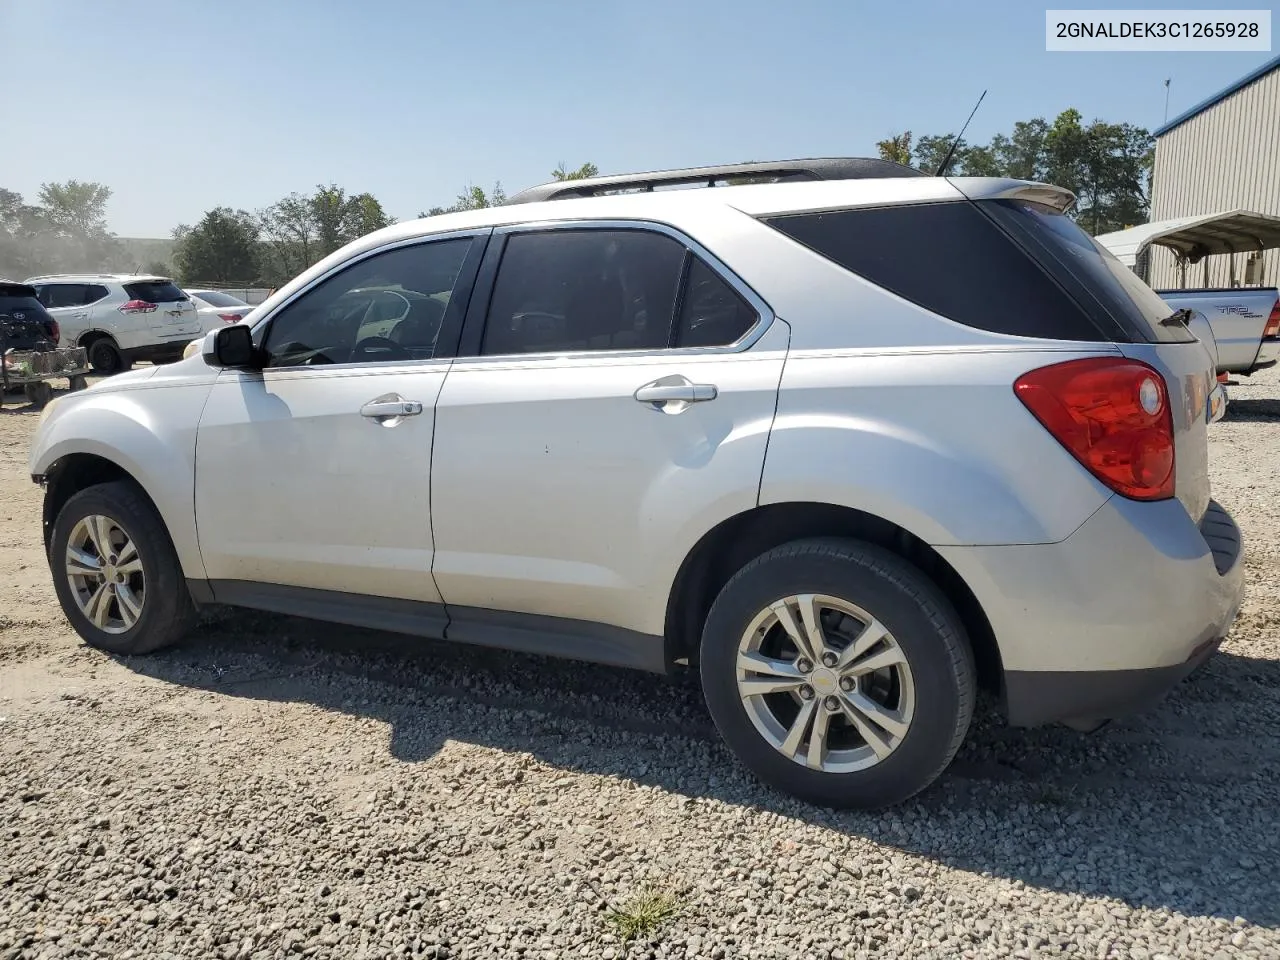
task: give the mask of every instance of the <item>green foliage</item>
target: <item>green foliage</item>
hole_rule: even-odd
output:
[[[552,171],[553,178],[558,181],[565,181],[585,179],[598,176],[599,172],[598,168],[594,163],[588,162],[573,170],[568,170],[562,160],[556,169]]]
[[[122,245],[106,227],[105,208],[112,191],[103,184],[71,180],[64,183],[45,183],[40,187],[37,204],[28,204],[18,192],[0,188],[0,276],[18,279],[38,273],[129,269]]]
[[[174,230],[175,247],[174,258],[179,278],[186,283],[251,284],[259,282],[261,269],[261,256],[258,221],[245,210],[233,210],[227,207],[217,207],[207,212],[193,228],[182,224]]]
[[[1150,179],[1155,142],[1147,130],[1128,123],[1114,124],[1097,119],[1084,126],[1079,110],[1067,109],[1051,123],[1040,117],[1016,123],[1009,135],[997,134],[986,146],[959,141],[948,173],[957,176],[1002,176],[1052,183],[1072,191],[1078,199],[1073,214],[1084,228],[1095,235],[1146,221],[1148,216]],[[931,135],[919,137],[911,151],[915,167],[931,175],[938,169],[954,137]],[[910,147],[910,132],[877,143],[882,158],[900,159],[903,146]]]
[[[881,159],[905,165],[911,165],[912,155],[911,145],[912,139],[912,132],[908,131],[878,142],[877,149]]]
[[[650,936],[677,913],[678,903],[676,896],[668,890],[648,889],[618,907],[611,907],[605,915],[605,921],[619,938],[624,941]]]
[[[343,188],[330,184],[317,186],[313,194],[307,195],[295,192],[257,213],[256,219],[259,234],[264,242],[260,263],[260,275],[263,283],[278,286],[351,241],[395,222],[383,209],[379,201],[368,192],[348,195]]]

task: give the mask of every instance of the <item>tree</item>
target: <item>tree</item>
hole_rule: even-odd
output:
[[[911,143],[912,139],[912,131],[907,131],[901,134],[892,135],[890,138],[877,142],[877,148],[880,158],[888,161],[910,166],[912,157]]]
[[[27,204],[21,195],[11,190],[0,189],[0,275],[23,277],[36,273],[109,270],[128,267],[126,252],[106,226],[105,208],[112,192],[104,184],[72,180],[65,183],[45,183],[39,190],[39,204]]]
[[[598,168],[594,163],[588,162],[573,170],[568,170],[562,160],[556,169],[552,171],[553,178],[558,181],[565,181],[585,179],[597,176],[599,172]]]
[[[70,180],[65,183],[46,183],[41,186],[38,197],[49,221],[60,229],[85,235],[106,234],[105,208],[112,192],[109,187],[98,183]]]
[[[182,224],[173,231],[175,242],[174,260],[178,275],[185,282],[201,281],[211,283],[256,283],[260,279],[261,259],[258,221],[246,211],[217,206],[206,213],[193,228]]]
[[[431,217],[449,213],[499,206],[507,202],[507,196],[499,180],[488,194],[482,187],[469,183],[457,197],[454,204],[448,207],[434,206],[417,214],[419,218]],[[558,181],[577,180],[597,176],[599,172],[595,164],[588,162],[573,170],[568,170],[563,160],[552,173],[552,177]]]
[[[279,285],[351,241],[395,222],[371,193],[348,195],[343,188],[330,184],[317,186],[313,195],[293,193],[257,214],[257,226],[267,248],[262,263],[263,278],[272,285]]]
[[[1146,221],[1149,209],[1149,192],[1154,142],[1148,131],[1136,125],[1095,120],[1084,126],[1080,112],[1069,108],[1058,115],[1051,124],[1042,117],[1016,123],[1010,134],[996,134],[987,145],[958,142],[948,173],[960,176],[1001,176],[1052,183],[1074,192],[1078,201],[1071,214],[1094,235]],[[937,170],[951,145],[954,136],[921,136],[911,148],[917,168],[929,174]],[[882,157],[897,158],[910,143],[910,133],[898,135],[876,144]]]

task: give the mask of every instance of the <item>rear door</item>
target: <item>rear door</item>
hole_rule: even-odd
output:
[[[202,333],[195,303],[170,280],[157,278],[135,281],[124,284],[124,291],[129,300],[118,308],[124,314],[142,314],[147,321],[150,333],[154,339],[161,342],[192,339]]]
[[[432,502],[436,582],[450,610],[450,639],[500,644],[491,610],[561,619],[535,621],[540,650],[556,648],[550,637],[568,634],[564,618],[609,624],[650,636],[661,635],[668,589],[680,561],[707,525],[754,506],[788,340],[786,324],[772,320],[766,306],[684,239],[654,226],[580,223],[496,232],[481,277],[496,275],[489,297],[478,287],[459,353],[440,393],[432,465]],[[635,651],[591,649],[590,658],[631,663]]]

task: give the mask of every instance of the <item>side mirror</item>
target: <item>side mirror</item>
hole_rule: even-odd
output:
[[[220,328],[207,335],[204,346],[203,355],[207,364],[215,367],[253,369],[259,368],[258,352],[252,341],[252,330],[249,326],[237,323]]]

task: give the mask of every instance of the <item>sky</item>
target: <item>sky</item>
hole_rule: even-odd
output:
[[[1275,53],[1046,53],[1045,6],[1020,0],[894,3],[853,0],[657,0],[617,3],[564,0],[166,0],[0,0],[6,68],[0,81],[0,126],[19,148],[0,151],[0,185],[34,198],[42,182],[80,179],[110,185],[109,226],[122,237],[163,237],[218,204],[255,211],[288,194],[332,182],[352,192],[371,191],[399,220],[452,201],[470,182],[487,188],[500,180],[508,193],[548,180],[555,165],[593,162],[605,173],[795,157],[875,155],[875,142],[905,129],[919,135],[955,132],[984,88],[989,91],[965,139],[981,143],[1019,121],[1076,107],[1085,117],[1157,128],[1165,117],[1165,78],[1170,78],[1168,117],[1174,116],[1269,60]],[[1172,2],[1107,4],[1096,0],[1079,8],[1167,8]],[[1196,1],[1197,9],[1268,5]]]

